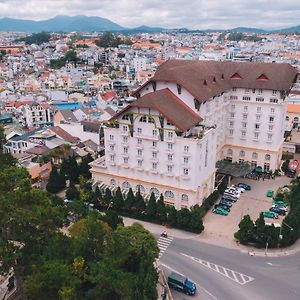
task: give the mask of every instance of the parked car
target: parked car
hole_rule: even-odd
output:
[[[236,188],[230,187],[226,189],[225,192],[233,193],[239,195],[240,197],[241,191]]]
[[[263,216],[266,218],[273,218],[278,219],[278,214],[274,212],[270,211],[265,211],[264,213],[263,211]]]
[[[272,198],[273,197],[274,191],[272,190],[267,190],[266,196]]]
[[[227,201],[223,199],[221,199],[219,203],[222,204],[226,205],[230,207],[232,207],[232,202],[231,201]]]
[[[233,202],[236,202],[237,200],[238,199],[230,196],[224,195],[223,195],[221,199],[222,200]]]
[[[239,192],[244,193],[245,191],[246,190],[242,187],[235,185],[233,185],[229,187]]]
[[[223,215],[227,216],[228,215],[228,211],[220,207],[217,207],[213,209],[212,212],[216,214]]]
[[[218,203],[220,204],[217,204],[213,207],[216,208],[221,207],[221,208],[226,210],[226,211],[230,212],[230,207],[224,204]]]
[[[169,287],[179,290],[188,295],[194,295],[196,292],[196,285],[186,277],[180,274],[173,272],[168,276],[168,283]]]
[[[233,192],[225,191],[223,195],[225,196],[229,196],[233,198],[237,199],[241,196],[240,195]]]
[[[286,212],[288,211],[288,207],[282,205],[276,204],[272,204],[272,208],[280,208],[282,210]]]
[[[245,189],[246,190],[251,190],[251,186],[247,184],[243,183],[238,183],[237,186],[239,186]]]
[[[277,206],[273,207],[272,207],[268,210],[274,212],[280,215],[284,215],[282,216],[286,215],[286,211],[280,207]]]
[[[276,205],[274,206],[278,205],[286,207],[289,205],[284,201],[280,200],[276,200],[278,201],[273,201],[273,205]]]

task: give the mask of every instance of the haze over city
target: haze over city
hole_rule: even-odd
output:
[[[0,17],[6,17],[37,20],[51,18],[57,15],[67,15],[71,16],[78,15],[98,16],[107,18],[125,27],[136,27],[144,24],[150,26],[159,26],[170,28],[186,27],[190,29],[206,29],[210,28],[219,29],[225,29],[238,26],[257,27],[265,29],[278,29],[290,26],[298,25],[300,18],[300,2],[294,0],[278,1],[258,0],[250,1],[228,0],[223,1],[217,0],[210,1],[198,0],[193,1],[175,0],[168,0],[164,1],[156,0],[151,1],[115,0],[114,1],[106,0],[101,1],[95,0],[89,1],[77,0],[73,1],[65,0],[0,0]]]

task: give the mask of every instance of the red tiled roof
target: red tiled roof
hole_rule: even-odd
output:
[[[158,111],[160,113],[171,122],[178,128],[183,131],[185,131],[199,123],[203,119],[186,104],[176,96],[167,88],[160,90],[144,95],[136,101],[129,105],[113,117],[111,120],[115,119],[126,111],[130,108],[134,107],[145,108],[151,108]]]
[[[116,99],[117,97],[116,93],[113,91],[107,91],[107,92],[101,95],[101,97],[104,101],[108,101],[112,99]]]
[[[142,89],[147,84],[152,81],[158,81],[173,82],[183,86],[188,91],[199,101],[203,102],[233,87],[255,89],[262,89],[286,91],[290,90],[295,80],[297,74],[297,70],[288,64],[242,62],[220,61],[202,61],[180,60],[169,60],[160,66],[153,77],[146,83],[139,88],[135,93]],[[242,78],[238,80],[230,78],[237,73]],[[270,80],[257,80],[263,74]]]
[[[76,144],[79,140],[79,138],[73,136],[60,127],[58,126],[54,126],[56,127],[52,127],[49,129],[53,132],[58,136],[64,140],[72,144]]]

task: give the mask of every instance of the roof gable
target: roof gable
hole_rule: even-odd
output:
[[[135,107],[144,108],[151,108],[158,111],[162,115],[168,120],[173,123],[176,127],[182,131],[185,131],[202,121],[202,118],[180,99],[176,96],[167,88],[146,94],[125,108],[114,116],[110,121],[114,120],[123,114],[131,108]]]
[[[234,79],[242,79],[242,77],[237,73],[235,73],[229,78]]]

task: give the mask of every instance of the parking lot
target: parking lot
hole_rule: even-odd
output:
[[[263,181],[261,179],[260,181],[243,178],[237,178],[232,180],[231,184],[235,184],[242,182],[251,185],[251,190],[243,192],[239,199],[233,205],[230,212],[227,216],[218,215],[211,212],[208,212],[204,220],[204,227],[205,225],[204,235],[212,238],[230,241],[234,239],[233,235],[238,229],[238,225],[244,215],[249,214],[254,221],[258,218],[261,211],[268,211],[272,204],[272,198],[268,198],[266,195],[267,190],[272,189],[275,193],[279,187],[281,187],[290,183],[291,179],[285,176],[281,176],[274,179],[267,179]],[[266,223],[270,223],[274,222],[278,223],[285,217],[279,216],[279,219],[274,220],[265,218]]]

